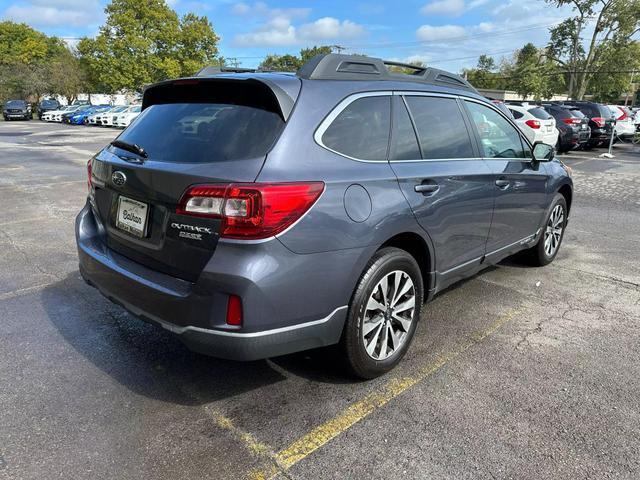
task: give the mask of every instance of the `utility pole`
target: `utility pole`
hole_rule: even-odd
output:
[[[633,83],[635,74],[635,71],[633,71],[631,75],[630,83],[625,96],[625,101],[624,105],[625,107],[628,105],[629,95],[633,87]]]

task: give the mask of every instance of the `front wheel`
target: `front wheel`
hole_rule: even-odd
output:
[[[391,370],[399,363],[408,349],[414,335],[423,302],[423,283],[420,269],[413,256],[401,249],[389,247],[379,250],[369,262],[359,281],[350,303],[348,315],[341,343],[348,365],[354,374],[365,379],[374,378]]]
[[[544,266],[550,264],[555,258],[558,252],[563,239],[568,217],[567,203],[563,195],[556,193],[540,237],[537,244],[527,251],[529,259],[534,266]]]

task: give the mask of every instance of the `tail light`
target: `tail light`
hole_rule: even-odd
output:
[[[620,108],[619,109],[622,113],[622,115],[616,119],[619,121],[623,121],[628,119],[629,117],[626,112],[626,111]]]
[[[541,127],[541,122],[538,120],[530,119],[532,120],[528,120],[524,123],[527,125],[531,128],[534,129],[540,129]]]
[[[240,297],[236,295],[229,295],[228,300],[226,318],[226,323],[229,325],[238,326],[242,326],[242,302]]]
[[[254,183],[222,185],[203,185],[190,187],[183,196],[176,211],[179,214],[210,218],[218,218],[222,220],[220,237],[242,239],[261,239],[273,236],[283,231],[304,215],[320,196],[324,189],[324,182],[309,182],[307,183]]]
[[[574,118],[576,117],[572,118],[564,118],[563,121],[565,124],[570,125],[580,125],[582,122],[580,118]]]
[[[604,127],[606,122],[604,118],[602,117],[595,117],[591,119],[597,126],[598,128],[602,128]]]

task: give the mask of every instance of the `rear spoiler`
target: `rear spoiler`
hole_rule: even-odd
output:
[[[241,74],[220,75],[192,77],[164,81],[145,87],[143,94],[142,110],[154,104],[189,102],[195,102],[199,98],[206,97],[209,102],[218,98],[223,101],[246,105],[258,105],[262,108],[277,111],[286,122],[290,115],[301,88],[301,81],[293,76],[280,76],[276,79],[270,78],[270,74],[247,75]]]

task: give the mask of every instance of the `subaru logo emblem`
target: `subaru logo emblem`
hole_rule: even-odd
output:
[[[123,172],[119,171],[115,171],[112,175],[112,183],[117,186],[121,187],[122,186],[126,183],[126,176]]]

